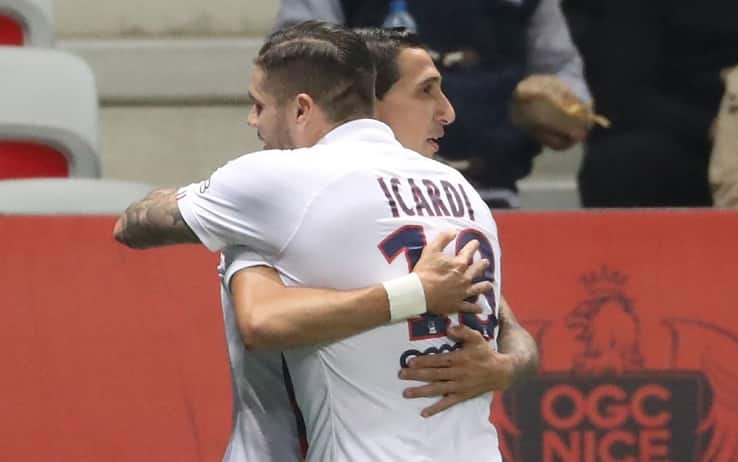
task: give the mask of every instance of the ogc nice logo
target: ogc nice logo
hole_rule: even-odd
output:
[[[643,307],[643,317],[626,291],[627,276],[604,267],[581,277],[585,293],[582,301],[563,319],[535,323],[533,331],[541,347],[543,372],[535,379],[508,392],[495,405],[495,422],[500,432],[501,445],[506,461],[529,462],[733,462],[738,461],[738,368],[738,335],[728,326],[715,325],[699,318],[709,319],[709,313],[694,312],[693,319],[676,319],[659,315],[657,309]],[[550,352],[558,357],[547,358]]]

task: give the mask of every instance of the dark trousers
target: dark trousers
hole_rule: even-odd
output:
[[[588,142],[579,175],[579,190],[583,207],[666,207],[711,206],[712,202],[708,180],[709,147],[707,143],[690,145],[681,142],[675,137],[664,133],[644,132],[613,134],[592,139]]]

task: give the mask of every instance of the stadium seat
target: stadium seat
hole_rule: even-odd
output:
[[[10,15],[4,12],[0,11],[0,45],[5,46],[22,46],[24,43],[24,34],[22,24]]]
[[[54,43],[54,30],[52,0],[0,0],[0,45],[48,47],[52,47]]]
[[[94,77],[89,66],[73,54],[55,50],[23,47],[1,47],[0,52],[0,167],[0,179],[14,178],[60,176],[79,177],[99,177],[101,171],[99,159],[98,104]]]
[[[142,198],[155,187],[143,183],[106,179],[70,178],[34,178],[30,179],[4,180],[0,182],[0,214],[27,215],[101,215],[119,214],[132,202]]]

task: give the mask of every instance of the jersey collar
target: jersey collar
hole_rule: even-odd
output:
[[[375,119],[357,119],[341,124],[326,134],[317,144],[330,144],[344,140],[349,139],[353,141],[361,141],[384,142],[399,144],[393,132],[389,126]]]

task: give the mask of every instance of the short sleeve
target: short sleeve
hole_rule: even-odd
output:
[[[318,183],[300,180],[300,162],[294,162],[293,151],[264,151],[240,157],[217,170],[209,179],[180,188],[177,195],[179,209],[185,221],[206,247],[212,251],[218,251],[228,246],[244,246],[256,253],[269,256],[276,255],[281,251],[301,222],[308,203],[315,193],[311,188],[317,187]]]
[[[274,267],[269,259],[242,246],[229,246],[223,250],[223,283],[230,293],[230,284],[231,280],[235,274],[244,269],[259,266]]]

